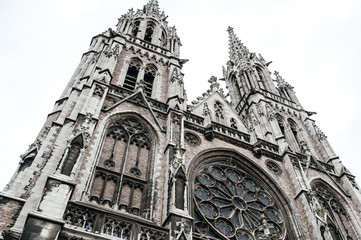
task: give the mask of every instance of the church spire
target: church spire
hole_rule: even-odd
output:
[[[149,2],[145,5],[143,9],[144,13],[148,16],[151,16],[159,18],[161,20],[165,20],[165,15],[163,11],[162,12],[160,11],[159,4],[158,0],[149,0]]]
[[[228,27],[227,32],[228,30],[229,36],[229,47],[230,61],[234,63],[232,64],[238,65],[240,62],[242,66],[243,64],[242,68],[244,68],[247,66],[249,66],[248,61],[249,63],[250,53],[248,49],[235,34],[232,27]]]

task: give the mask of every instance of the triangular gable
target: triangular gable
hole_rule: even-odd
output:
[[[205,104],[207,105],[210,111],[211,118],[212,122],[216,122],[223,125],[230,127],[243,132],[247,132],[247,130],[240,119],[238,115],[234,110],[219,92],[215,90],[215,92],[206,97],[198,103],[194,105],[194,107],[191,112],[196,115],[203,116]],[[233,121],[236,124],[232,124]]]
[[[120,105],[125,102],[130,102],[134,104],[139,105],[148,109],[153,117],[159,128],[163,131],[165,131],[165,130],[160,124],[158,120],[149,103],[142,92],[137,92],[133,94],[116,103],[110,107],[104,110],[106,112],[110,111],[114,109]]]

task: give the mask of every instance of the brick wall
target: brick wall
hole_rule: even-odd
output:
[[[6,197],[4,196],[0,196],[0,232],[2,232],[10,228],[14,225],[17,218],[24,204],[24,202],[17,201]]]

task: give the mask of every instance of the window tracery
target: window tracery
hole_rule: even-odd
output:
[[[230,119],[230,124],[231,128],[233,128],[237,130],[237,123],[235,119],[233,118]]]
[[[124,82],[123,87],[127,89],[132,91],[134,90],[136,85],[137,79],[142,63],[137,59],[133,58],[132,60],[131,58],[129,65]]]
[[[330,190],[327,186],[320,182],[318,182],[313,185],[313,189],[317,194],[317,198],[324,212],[325,216],[325,227],[320,229],[322,235],[324,239],[329,239],[324,236],[326,233],[326,229],[328,229],[329,233],[332,237],[332,240],[347,239],[351,239],[355,238],[355,234],[351,226],[350,219],[344,207],[336,196]]]
[[[145,69],[144,79],[145,87],[144,91],[146,95],[146,96],[150,97],[152,94],[153,83],[156,75],[157,71],[156,67],[152,65],[147,65]]]
[[[93,182],[90,191],[90,201],[117,209],[127,211],[136,215],[143,215],[143,211],[147,209],[148,204],[146,195],[150,164],[152,155],[152,144],[148,129],[137,119],[133,117],[127,117],[114,122],[108,127],[101,151],[100,158],[94,176]]]
[[[214,104],[215,116],[218,118],[224,119],[224,112],[223,105],[218,101],[217,100]]]
[[[265,239],[264,237],[275,239],[283,239],[286,234],[284,219],[278,204],[267,189],[254,177],[246,172],[242,167],[235,163],[228,160],[224,160],[216,163],[205,166],[196,174],[193,191],[195,204],[194,211],[195,227],[196,235],[202,239],[216,239],[223,238],[235,240],[252,239]]]

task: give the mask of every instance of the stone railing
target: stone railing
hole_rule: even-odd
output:
[[[186,113],[184,114],[185,116],[186,121],[199,125],[203,126],[204,122],[204,118],[190,113]]]
[[[278,95],[267,91],[262,89],[257,90],[259,91],[264,95],[267,97],[272,99],[276,101],[292,107],[295,108],[297,107],[296,103],[292,101],[282,97]]]
[[[70,202],[68,205],[63,218],[66,224],[64,229],[60,235],[64,237],[72,233],[67,233],[67,229],[70,229],[78,235],[99,235],[99,239],[119,239],[128,240],[135,239],[146,240],[151,239],[164,240],[168,239],[169,234],[168,229],[163,228],[146,221],[142,221],[139,219],[134,219],[121,214],[116,214],[106,210],[100,210],[88,205],[80,203]]]
[[[214,132],[217,132],[242,141],[249,143],[250,141],[250,135],[239,131],[235,129],[219,124],[214,122],[212,122],[212,128]]]
[[[128,40],[134,43],[138,44],[147,49],[158,52],[159,53],[166,55],[167,52],[168,51],[158,46],[151,43],[135,37],[130,35],[128,35]]]

